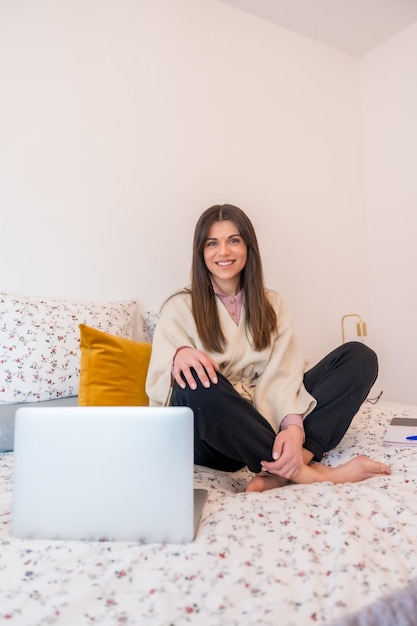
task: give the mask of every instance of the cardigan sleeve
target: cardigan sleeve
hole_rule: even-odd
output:
[[[275,292],[267,291],[277,315],[277,333],[274,339],[269,359],[261,375],[257,378],[254,396],[254,404],[258,411],[270,422],[277,433],[282,421],[287,415],[292,413],[299,414],[305,417],[316,407],[316,400],[308,393],[303,384],[304,368],[304,360],[293,331],[291,314],[285,302]]]
[[[164,305],[161,311],[160,318],[154,332],[151,357],[146,380],[146,391],[151,406],[161,406],[168,403],[172,380],[171,375],[172,364],[175,353],[180,346],[201,347],[196,345],[195,336],[196,336],[195,327],[191,311],[191,298],[186,292],[181,292],[172,296]]]

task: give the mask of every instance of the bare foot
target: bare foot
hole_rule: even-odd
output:
[[[324,466],[319,463],[313,463],[307,466],[303,466],[298,475],[291,480],[296,483],[304,483],[330,481],[335,484],[349,482],[359,482],[366,479],[383,475],[389,475],[391,471],[390,467],[385,464],[371,459],[360,454],[341,466],[335,467]]]
[[[289,480],[277,475],[266,472],[260,472],[259,474],[255,475],[249,483],[245,491],[248,492],[262,492],[266,490],[282,487],[289,484],[291,482]]]
[[[335,467],[326,466],[319,463],[312,463],[308,465],[304,465],[296,476],[292,477],[291,481],[277,475],[264,472],[259,473],[251,480],[246,489],[246,492],[262,492],[267,490],[285,486],[292,482],[298,484],[310,484],[318,482],[331,482],[334,484],[352,482],[359,482],[369,478],[390,474],[391,470],[389,466],[385,464],[371,459],[360,454],[341,466]]]

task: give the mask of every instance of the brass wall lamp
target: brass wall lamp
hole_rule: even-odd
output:
[[[346,314],[342,317],[341,321],[342,331],[342,342],[345,343],[345,338],[344,323],[346,318],[349,317],[355,317],[359,320],[356,325],[357,333],[359,337],[367,336],[367,329],[366,324],[358,314]]]

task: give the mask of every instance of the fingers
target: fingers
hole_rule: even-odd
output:
[[[204,387],[208,388],[210,385],[210,381],[207,374],[205,368],[200,364],[198,363],[192,366],[185,366],[182,371],[176,379],[178,383],[184,389],[187,383],[194,391],[197,387],[197,382],[191,370],[192,369]],[[186,382],[184,382],[184,377]]]
[[[272,456],[274,460],[278,460],[281,455],[283,451],[284,440],[282,437],[278,436],[275,439],[273,448],[272,452]]]
[[[265,461],[261,461],[261,467],[263,471],[266,471],[272,474],[278,475],[282,477],[291,480],[299,471],[302,465],[298,465],[293,459],[287,463],[282,464],[274,461],[269,462]]]
[[[211,383],[216,384],[218,380],[216,372],[218,368],[217,364],[209,356],[203,352],[192,348],[185,348],[177,353],[174,363],[173,372],[174,378],[181,388],[185,388],[187,383],[193,390],[197,388],[197,381],[194,374],[204,387],[209,388]]]
[[[275,439],[272,452],[272,456],[273,460],[269,461],[261,461],[262,470],[279,475],[285,478],[290,479],[298,473],[301,468],[303,462],[302,457],[302,448],[299,434],[295,432],[291,434],[288,430],[279,432]]]

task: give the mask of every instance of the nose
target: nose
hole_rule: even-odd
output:
[[[220,242],[220,247],[219,251],[220,255],[225,256],[229,254],[230,250],[229,245],[227,241],[222,241],[224,242]]]

